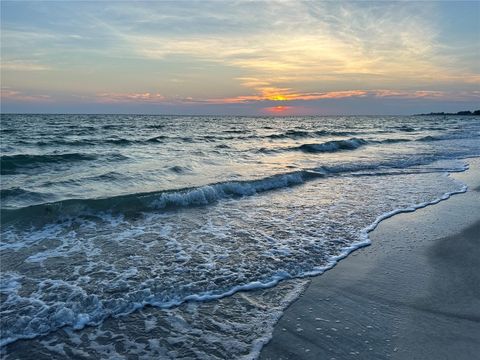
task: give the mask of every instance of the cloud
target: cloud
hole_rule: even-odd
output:
[[[367,90],[352,90],[321,92],[296,92],[288,88],[279,88],[270,87],[266,88],[259,88],[261,94],[255,95],[246,95],[229,98],[199,100],[199,101],[217,104],[232,104],[249,103],[265,101],[283,102],[296,101],[310,101],[326,99],[365,98],[363,97],[388,98],[417,99],[422,98],[434,100],[449,100],[466,98],[479,98],[480,92],[452,92],[424,90],[391,90],[387,89]]]
[[[143,92],[137,93],[98,93],[92,101],[100,103],[140,103],[188,105],[196,104],[203,105],[250,104],[280,102],[286,104],[270,107],[267,112],[283,112],[293,108],[288,104],[301,101],[306,103],[317,100],[359,98],[414,99],[445,100],[473,100],[480,99],[480,91],[443,91],[421,90],[403,90],[381,89],[368,90],[364,89],[323,92],[299,92],[288,88],[260,87],[257,94],[253,95],[240,95],[235,97],[215,98],[205,98],[183,97],[176,96],[168,97],[158,93]],[[82,99],[87,99],[83,95]]]
[[[142,93],[100,93],[96,95],[97,102],[104,103],[129,103],[127,102],[140,103],[144,102],[153,103],[161,103],[166,101],[166,98],[162,95],[158,93],[153,93],[146,92]]]
[[[303,81],[321,79],[324,74],[374,74],[397,78],[432,75],[442,67],[437,56],[438,42],[437,31],[431,20],[434,9],[430,4],[390,3],[375,4],[355,3],[269,2],[260,6],[256,4],[257,13],[250,14],[249,22],[257,22],[257,32],[241,33],[222,32],[223,21],[215,34],[200,34],[172,34],[150,31],[141,31],[126,33],[117,27],[108,26],[138,55],[150,59],[163,59],[175,55],[191,56],[199,59],[218,62],[250,71],[265,80],[270,81],[280,75],[292,76]],[[234,7],[228,17],[239,24],[240,30],[244,29],[239,8]],[[215,13],[211,12],[211,21],[215,24]]]
[[[102,20],[99,25],[118,38],[117,42],[130,50],[129,55],[152,61],[166,61],[177,57],[198,61],[218,63],[243,74],[235,78],[242,86],[251,89],[250,94],[226,99],[232,103],[240,103],[268,98],[267,88],[288,89],[287,99],[321,99],[327,92],[331,97],[338,88],[356,88],[366,83],[370,89],[387,88],[397,89],[416,88],[420,83],[430,90],[441,84],[480,84],[480,76],[463,68],[455,68],[455,59],[462,54],[445,53],[445,46],[441,41],[436,20],[436,7],[434,3],[388,2],[377,3],[353,2],[304,2],[272,1],[272,2],[221,4],[214,6],[208,2],[202,7],[196,2],[188,9],[162,7],[150,9],[136,8],[137,23],[127,31],[118,23]],[[165,26],[158,28],[160,21],[176,22],[180,21],[179,13],[188,18],[187,31],[183,31],[176,26],[171,30]],[[277,96],[285,96],[284,92],[279,91]],[[128,5],[124,9],[124,15],[128,13]],[[140,23],[141,14],[146,16]],[[247,14],[247,9],[255,8]]]
[[[32,94],[28,94],[23,92],[14,90],[7,88],[1,88],[1,97],[2,101],[7,100],[13,101],[28,102],[49,102],[53,100],[49,95]]]
[[[308,102],[332,99],[419,99],[446,100],[479,99],[475,92],[480,82],[477,65],[478,44],[468,43],[462,51],[441,37],[442,24],[438,9],[442,4],[431,2],[320,2],[300,1],[228,1],[174,2],[107,2],[101,6],[92,2],[60,3],[56,4],[41,2],[12,4],[39,17],[25,16],[23,22],[6,14],[2,18],[2,50],[2,74],[6,85],[16,88],[62,91],[75,83],[74,91],[85,94],[84,100],[94,103],[127,104],[165,104],[188,105],[257,104],[258,108],[278,102],[285,106],[293,106],[294,102]],[[10,98],[42,98],[27,92],[8,94]]]
[[[377,90],[371,91],[372,95],[378,97],[407,98],[428,98],[432,99],[439,98],[444,98],[449,95],[442,91],[429,91],[425,90],[415,91],[393,90]]]
[[[23,71],[42,71],[51,70],[51,66],[35,63],[31,63],[20,60],[12,61],[1,61],[0,65],[0,69],[2,70]]]
[[[284,101],[303,100],[310,101],[308,100],[331,99],[337,99],[351,97],[361,97],[366,95],[370,92],[363,90],[349,90],[343,91],[321,92],[296,92],[289,88],[261,87],[263,88],[258,88],[260,94],[254,95],[243,95],[230,98],[208,99],[203,101],[211,103],[225,104],[228,103],[232,104],[237,103],[245,103],[263,101]]]

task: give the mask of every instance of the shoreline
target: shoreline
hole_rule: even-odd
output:
[[[341,261],[332,269],[314,278],[305,292],[285,312],[275,327],[271,341],[261,350],[260,359],[343,359],[351,358],[378,359],[472,359],[480,351],[480,347],[477,343],[480,336],[480,291],[476,285],[480,279],[480,264],[477,260],[480,255],[480,195],[480,158],[465,159],[471,168],[463,173],[453,173],[449,175],[467,184],[469,190],[432,206],[427,206],[411,212],[403,212],[382,220],[369,235],[372,245],[357,250]]]

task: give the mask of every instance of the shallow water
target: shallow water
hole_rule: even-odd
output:
[[[8,358],[29,358],[35,348],[35,357],[46,358],[226,358],[255,357],[282,311],[304,289],[306,276],[322,273],[355,248],[368,244],[367,231],[382,218],[401,210],[411,210],[465,189],[446,174],[465,170],[468,157],[480,155],[480,117],[302,117],[290,118],[188,117],[100,115],[2,115],[2,190],[1,297],[2,353]]]

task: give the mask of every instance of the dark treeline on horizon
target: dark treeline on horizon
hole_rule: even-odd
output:
[[[414,114],[417,116],[439,115],[480,115],[480,110],[475,110],[473,111],[460,111],[456,113],[437,112],[426,113],[418,114]]]

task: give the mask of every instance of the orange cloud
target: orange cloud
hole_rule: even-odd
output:
[[[231,98],[211,99],[206,101],[210,103],[221,104],[233,104],[254,102],[263,101],[282,101],[305,100],[333,99],[337,99],[351,97],[359,97],[366,96],[370,93],[365,90],[351,90],[343,91],[321,92],[308,92],[304,93],[300,92],[295,92],[289,88],[263,87],[258,89],[260,93],[256,95],[244,95]]]
[[[392,90],[386,89],[364,90],[351,90],[316,92],[299,92],[292,89],[272,86],[263,86],[255,88],[257,94],[249,95],[240,95],[235,97],[217,98],[210,99],[206,98],[180,97],[166,97],[158,93],[100,93],[96,95],[96,101],[103,103],[140,103],[145,102],[163,104],[210,104],[214,105],[233,104],[249,104],[261,102],[275,102],[308,101],[328,99],[360,98],[365,97],[388,98],[419,99],[418,98],[435,100],[463,98],[478,98],[479,96],[475,91],[466,93],[422,90]],[[273,112],[277,113],[289,110],[292,107],[286,106],[275,106],[268,108],[268,112]],[[15,96],[20,97],[20,93],[11,91],[10,97]],[[247,79],[255,82],[255,79]],[[40,97],[34,97],[38,100]]]
[[[354,97],[363,97],[368,95],[368,91],[364,90],[349,90],[345,91],[339,91],[323,92],[315,93],[317,92],[309,93],[292,94],[291,100],[308,100],[331,99],[336,99]]]
[[[7,88],[3,88],[2,90],[1,88],[1,98],[16,101],[37,102],[52,101],[51,97],[48,95],[36,95],[26,94],[22,92],[8,89]]]
[[[229,98],[209,99],[202,101],[213,104],[233,104],[250,103],[264,101],[277,101],[282,102],[300,100],[306,101],[326,99],[339,99],[355,97],[358,98],[370,96],[370,97],[387,98],[397,98],[414,99],[418,98],[431,99],[450,99],[470,97],[479,97],[475,92],[476,91],[465,93],[423,90],[390,90],[386,89],[366,90],[350,90],[322,92],[296,92],[289,88],[263,87],[257,89],[258,94],[254,95],[243,95]]]
[[[370,93],[377,97],[386,97],[407,98],[444,98],[447,94],[441,91],[419,91],[397,90],[375,90]]]

